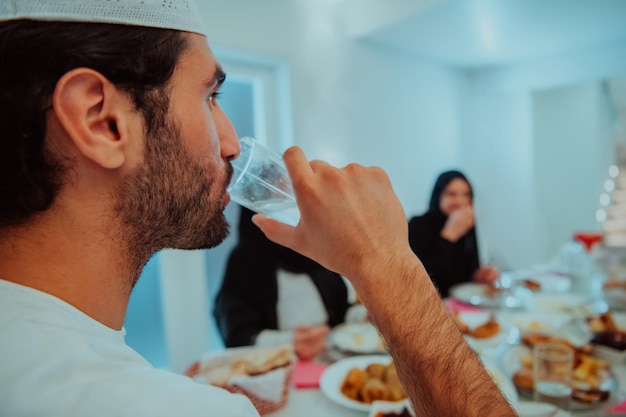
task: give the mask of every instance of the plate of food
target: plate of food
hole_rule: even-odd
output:
[[[536,333],[523,336],[521,344],[505,346],[499,357],[499,364],[504,373],[513,383],[520,395],[526,398],[532,398],[534,385],[532,369],[533,365],[532,348],[535,344],[549,341],[561,343],[568,345],[575,351],[575,367],[573,372],[571,410],[584,410],[605,404],[617,388],[617,380],[612,371],[610,363],[591,355],[591,346],[574,346],[565,339],[555,336]]]
[[[575,317],[585,317],[605,312],[608,310],[608,304],[603,300],[599,299],[595,299],[585,294],[534,294],[528,303],[528,310],[542,314],[565,313]]]
[[[594,355],[607,361],[613,364],[626,364],[626,313],[609,311],[600,315],[587,318],[587,322],[590,330],[593,336],[591,340]]]
[[[511,326],[517,329],[521,335],[528,333],[543,333],[550,334],[555,332],[565,323],[572,318],[568,314],[555,312],[551,314],[543,314],[536,312],[518,312],[510,315],[509,319]]]
[[[514,308],[524,307],[526,301],[532,294],[531,290],[523,286],[503,287],[497,287],[489,284],[468,282],[455,285],[449,291],[451,297],[470,304],[487,308],[499,308],[503,307]]]
[[[572,286],[572,282],[570,277],[559,272],[545,271],[533,273],[529,278],[524,278],[519,280],[519,284],[525,286],[534,292],[549,293],[564,293],[570,291]]]
[[[503,326],[498,318],[491,312],[479,310],[481,311],[473,311],[453,312],[452,315],[457,326],[464,335],[471,347],[483,347],[496,346],[505,341],[507,334],[507,329]]]
[[[383,340],[378,331],[372,323],[346,323],[336,326],[331,333],[329,340],[331,344],[340,350],[346,352],[364,354],[384,353],[386,350]]]
[[[361,355],[340,360],[329,366],[322,375],[320,381],[320,389],[329,399],[348,408],[366,412],[370,412],[371,404],[375,401],[391,401],[396,402],[403,401],[408,397],[398,379],[395,367],[389,355]]]

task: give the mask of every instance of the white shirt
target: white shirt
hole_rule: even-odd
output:
[[[293,331],[300,326],[316,326],[325,324],[328,319],[328,315],[317,287],[306,274],[296,274],[280,269],[277,271],[278,291],[277,314],[278,330],[272,330],[266,329],[260,332],[255,341],[255,345],[261,347],[277,346],[283,344],[293,343]],[[366,320],[366,313],[363,306],[358,305],[349,307],[345,318],[346,322],[362,322]],[[342,277],[348,289],[348,302],[354,302],[357,298],[350,282]]]
[[[63,417],[82,416],[99,417],[130,416],[134,417],[177,416],[259,416],[250,401],[244,396],[232,394],[219,388],[195,382],[185,376],[154,368],[124,342],[124,330],[114,331],[54,296],[0,279],[0,415],[14,417]]]
[[[292,330],[300,326],[316,326],[325,324],[329,318],[319,292],[316,286],[307,274],[296,274],[280,269],[277,271],[278,289],[277,318],[279,330]]]

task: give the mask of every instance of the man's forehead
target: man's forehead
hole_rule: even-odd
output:
[[[18,0],[6,1],[2,0],[0,4],[0,21],[24,19],[47,21],[61,21],[121,24],[172,29],[206,35],[206,30],[195,0],[118,0],[114,1],[92,0],[66,0],[60,1]]]
[[[186,80],[192,81],[192,83],[199,83],[206,87],[220,83],[224,77],[224,73],[221,66],[215,57],[205,37],[197,34],[189,34],[187,38],[187,45],[180,57],[176,67],[173,79],[175,84]]]
[[[187,34],[187,45],[180,56],[179,65],[182,69],[196,71],[199,75],[208,77],[213,75],[217,67],[220,66],[211,49],[205,37],[197,34]]]

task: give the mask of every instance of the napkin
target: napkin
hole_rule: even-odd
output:
[[[323,364],[305,361],[297,361],[294,369],[293,378],[294,386],[299,389],[306,388],[318,388],[321,376],[327,367],[327,365]]]
[[[626,401],[623,402],[608,409],[604,411],[607,414],[626,414]]]

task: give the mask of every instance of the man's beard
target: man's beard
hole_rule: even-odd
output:
[[[232,175],[232,167],[226,162],[223,172],[218,172],[219,166],[204,167],[188,153],[184,147],[179,129],[167,117],[163,124],[146,137],[145,156],[144,163],[129,175],[118,190],[116,211],[122,220],[122,234],[129,244],[128,249],[132,258],[130,267],[136,271],[138,276],[145,263],[154,252],[164,248],[189,249],[205,249],[215,247],[225,239],[229,231],[229,227],[223,212],[223,199],[226,187]],[[208,174],[209,169],[215,170]]]

